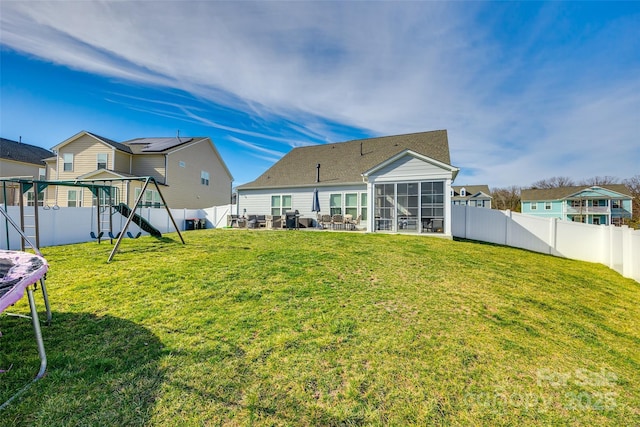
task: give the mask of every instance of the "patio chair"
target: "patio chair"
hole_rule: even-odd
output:
[[[332,218],[331,215],[325,214],[321,216],[321,221],[322,228],[326,228],[325,229],[330,227],[332,222]]]
[[[332,217],[331,221],[332,227],[334,230],[336,228],[341,229],[344,225],[343,216],[340,214],[334,214]]]
[[[354,228],[353,219],[353,215],[351,214],[345,214],[343,219],[343,223],[346,230],[351,230]]]

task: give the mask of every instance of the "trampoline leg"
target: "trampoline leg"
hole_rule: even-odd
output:
[[[40,288],[42,288],[42,297],[44,300],[44,306],[47,310],[47,325],[51,325],[51,307],[49,304],[49,295],[47,292],[47,287],[44,283],[45,281],[44,276],[40,281]]]
[[[33,292],[33,287],[30,285],[27,289],[28,297],[31,313],[32,322],[35,336],[38,348],[38,352],[40,357],[41,362],[39,371],[34,380],[34,381],[39,379],[43,377],[45,373],[47,364],[47,360],[42,336],[40,326],[39,319],[35,303],[35,300]]]

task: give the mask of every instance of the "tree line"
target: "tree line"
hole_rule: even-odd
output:
[[[630,178],[621,180],[619,178],[611,176],[597,176],[587,179],[579,181],[575,181],[568,177],[553,177],[540,180],[535,182],[528,187],[522,187],[514,186],[499,188],[495,188],[491,190],[492,202],[492,207],[496,209],[504,210],[508,209],[512,211],[521,212],[521,189],[548,189],[571,186],[587,186],[617,184],[622,184],[626,186],[629,191],[629,194],[633,196],[632,217],[630,225],[640,229],[640,173]]]

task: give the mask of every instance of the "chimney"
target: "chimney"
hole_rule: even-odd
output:
[[[319,183],[320,181],[320,164],[319,162],[316,166],[317,171],[316,174],[316,183]]]
[[[360,154],[362,157],[363,153],[363,142],[360,142]]]

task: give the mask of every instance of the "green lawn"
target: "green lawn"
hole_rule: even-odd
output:
[[[54,318],[52,325],[42,327],[49,360],[48,375],[0,413],[1,425],[103,425],[108,426],[153,425],[394,425],[640,425],[640,285],[601,265],[562,259],[504,247],[415,236],[292,231],[199,230],[185,233],[186,246],[173,234],[160,241],[150,237],[124,240],[112,264],[106,263],[112,245],[92,243],[44,248],[51,269],[47,280]],[[20,318],[0,316],[0,368],[14,367],[0,376],[0,401],[4,401],[34,375],[39,365],[30,322]],[[12,311],[27,314],[29,309],[24,297]]]

